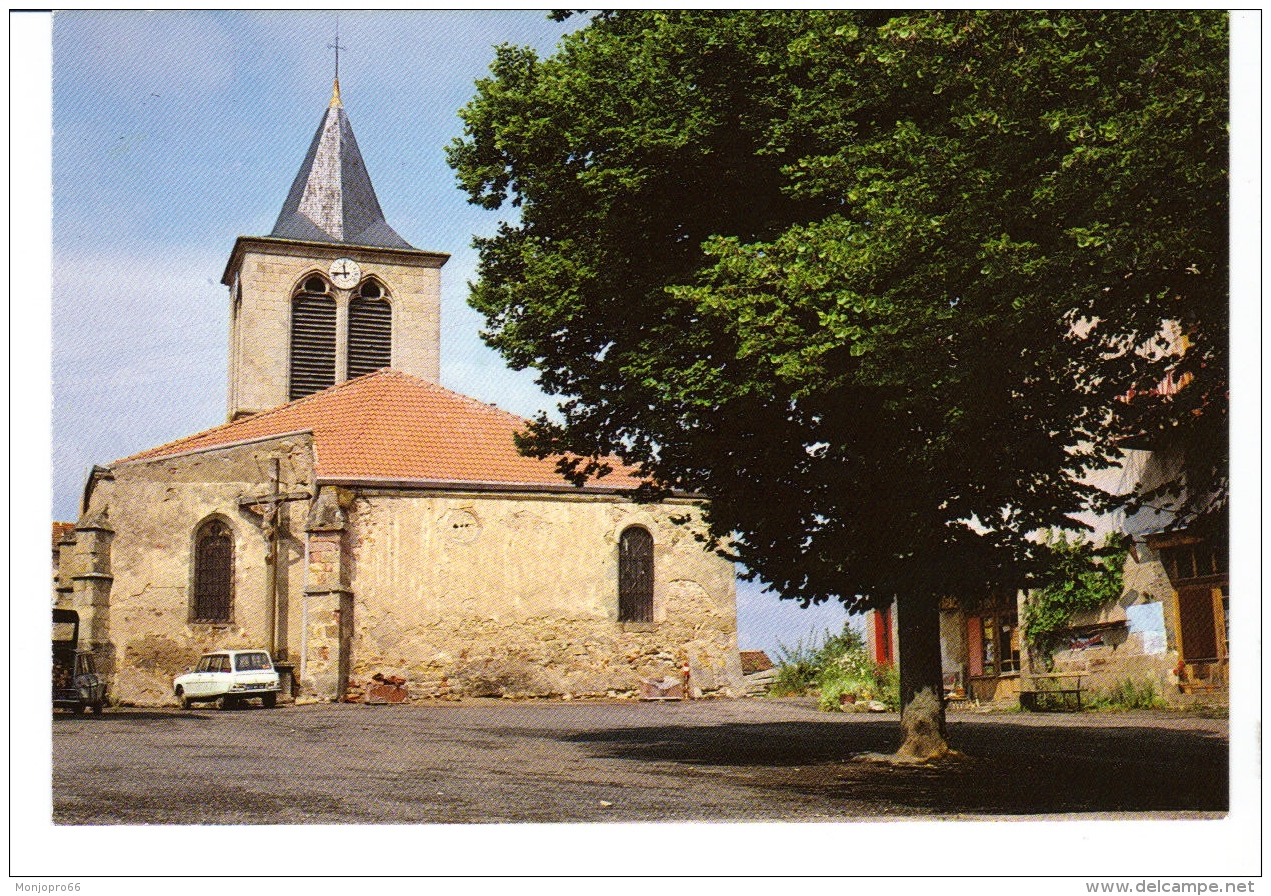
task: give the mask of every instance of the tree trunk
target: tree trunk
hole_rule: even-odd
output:
[[[938,599],[930,595],[906,595],[898,599],[897,618],[899,641],[899,681],[901,712],[902,743],[893,758],[898,761],[921,762],[951,753],[946,740],[945,715],[940,640]]]

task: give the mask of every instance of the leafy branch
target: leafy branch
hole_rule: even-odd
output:
[[[1045,565],[1037,587],[1029,595],[1026,610],[1025,631],[1029,643],[1040,655],[1049,658],[1057,646],[1059,633],[1069,628],[1072,618],[1079,613],[1096,610],[1119,598],[1123,589],[1123,569],[1128,551],[1125,535],[1112,532],[1099,547],[1061,531],[1053,531],[1046,534],[1042,549]]]

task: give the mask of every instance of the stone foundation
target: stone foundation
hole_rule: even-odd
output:
[[[633,695],[642,679],[679,678],[683,665],[689,663],[692,686],[699,695],[741,696],[735,645],[727,636],[700,637],[691,624],[664,624],[647,631],[623,631],[621,625],[606,620],[539,618],[508,623],[476,618],[405,627],[386,620],[361,630],[354,646],[353,678],[364,681],[375,673],[405,678],[412,697],[597,697]]]

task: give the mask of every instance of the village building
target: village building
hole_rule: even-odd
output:
[[[1018,695],[1020,673],[1027,658],[1027,646],[1024,642],[1020,624],[1022,595],[1008,589],[988,590],[978,599],[968,601],[946,596],[940,600],[940,644],[945,693],[952,699],[991,702],[1015,699]],[[894,665],[899,653],[899,639],[896,621],[897,606],[894,602],[886,607],[865,612],[865,641],[872,661],[884,665]]]
[[[945,692],[950,698],[993,702],[1011,700],[1036,688],[1035,676],[1053,676],[1064,687],[1079,687],[1089,695],[1132,687],[1171,702],[1227,699],[1229,684],[1228,486],[1191,460],[1174,424],[1179,414],[1172,402],[1192,381],[1192,374],[1170,372],[1149,390],[1126,392],[1125,402],[1145,402],[1150,413],[1141,432],[1121,439],[1122,462],[1095,475],[1094,483],[1112,495],[1133,496],[1132,508],[1085,520],[1094,540],[1116,532],[1125,537],[1128,553],[1122,569],[1121,595],[1100,608],[1073,614],[1049,656],[1030,655],[1027,633],[1029,593],[1004,588],[971,601],[948,598],[941,601],[941,647]],[[874,661],[890,665],[897,651],[894,605],[866,614],[867,643]],[[1167,321],[1161,332],[1173,355],[1182,359],[1189,342],[1178,321]],[[1225,427],[1227,420],[1205,403],[1188,414],[1195,426]]]
[[[1189,488],[1186,454],[1165,440],[1143,438],[1126,441],[1122,466],[1108,471],[1106,486],[1115,493],[1154,496],[1131,514],[1115,514],[1096,522],[1097,534],[1117,531],[1127,536],[1129,552],[1122,569],[1123,585],[1120,596],[1103,607],[1073,615],[1049,659],[1030,655],[1027,633],[1028,592],[1000,591],[970,602],[947,598],[941,602],[941,650],[946,696],[989,703],[1017,699],[1021,689],[1030,690],[1030,675],[1066,676],[1064,687],[1079,685],[1085,694],[1106,693],[1128,685],[1171,702],[1227,699],[1229,684],[1229,583],[1225,489],[1220,486],[1203,489]],[[866,642],[876,663],[892,664],[897,650],[894,606],[866,613]]]
[[[58,584],[61,561],[60,557],[62,542],[68,535],[72,534],[75,527],[74,523],[70,522],[54,521],[51,527],[52,554],[51,579],[53,606],[57,606],[58,598]]]
[[[655,504],[635,501],[635,472],[615,462],[612,474],[579,487],[560,476],[554,460],[521,456],[513,439],[526,420],[440,386],[440,273],[449,256],[413,248],[386,223],[339,95],[339,83],[270,235],[238,238],[223,276],[230,300],[228,423],[93,469],[85,486],[81,518],[58,544],[57,605],[80,611],[82,633],[108,677],[113,699],[142,705],[172,702],[172,679],[210,648],[268,647],[275,656],[290,691],[301,698],[340,699],[375,675],[404,679],[410,696],[593,696],[637,694],[642,682],[690,679],[692,694],[741,695],[743,689],[737,642],[734,568],[707,547],[700,495],[676,495]]]

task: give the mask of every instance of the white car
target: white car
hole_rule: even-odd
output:
[[[275,707],[280,687],[280,680],[267,651],[259,649],[227,650],[204,654],[194,669],[174,679],[174,694],[183,709],[189,709],[194,702],[215,702],[218,709],[229,709],[246,699],[260,699],[265,708]]]

